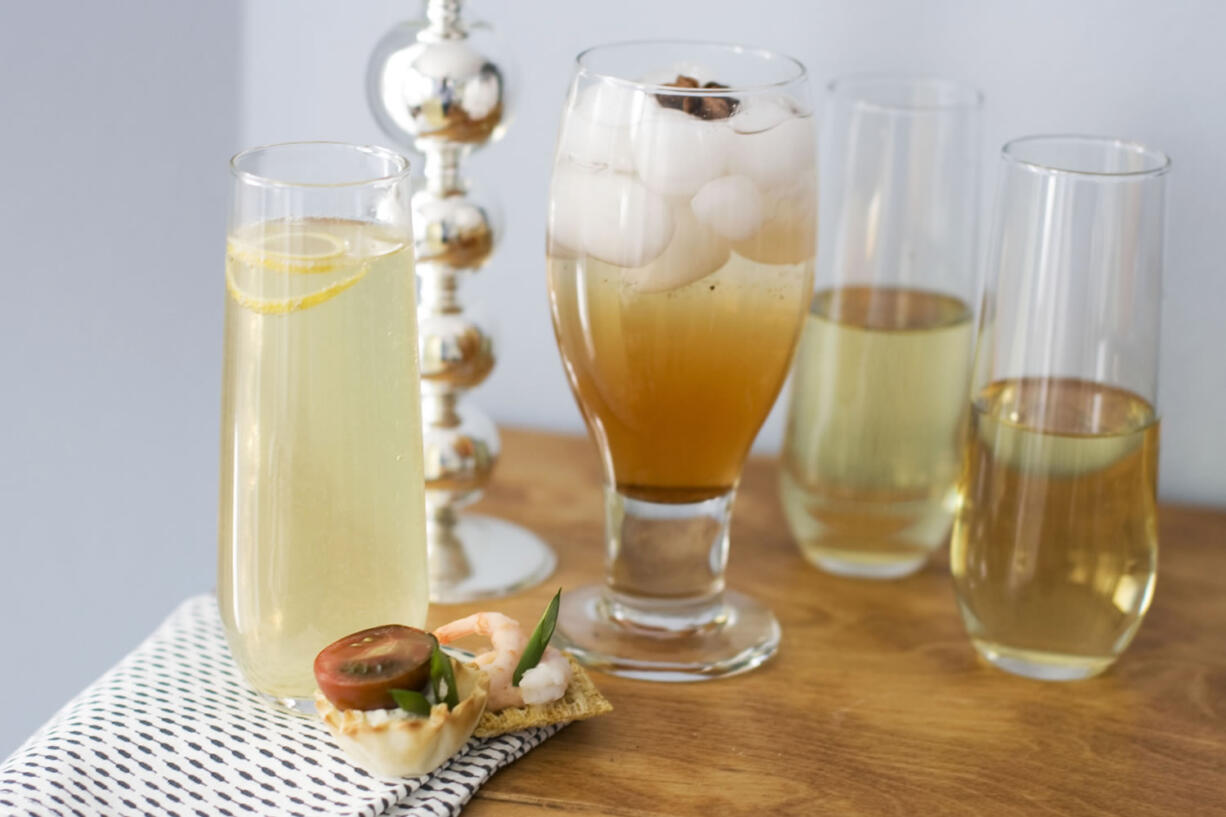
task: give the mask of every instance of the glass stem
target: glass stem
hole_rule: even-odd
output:
[[[729,545],[729,519],[735,491],[703,501],[690,503],[657,503],[628,497],[606,486],[606,541],[607,547],[605,604],[608,617],[624,626],[663,636],[690,634],[722,624],[725,616],[723,596]]]

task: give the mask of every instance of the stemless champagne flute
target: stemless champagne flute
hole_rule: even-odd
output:
[[[975,261],[982,95],[971,87],[940,79],[865,75],[837,79],[829,88],[824,131],[822,234],[816,289],[797,355],[781,470],[781,494],[788,523],[806,559],[835,574],[875,578],[899,577],[918,570],[947,537],[953,514],[973,341],[972,302],[978,282]]]
[[[564,598],[558,626],[562,639],[583,661],[613,673],[658,680],[697,680],[745,671],[765,661],[776,649],[780,631],[772,613],[753,599],[724,589],[730,508],[744,458],[783,383],[811,291],[816,235],[816,145],[805,69],[793,58],[738,46],[675,42],[635,42],[597,47],[580,54],[561,124],[552,180],[548,225],[548,281],[555,331],[570,383],[603,460],[606,482],[606,585],[573,591]]]
[[[1167,157],[1142,145],[1113,139],[1075,136],[1033,136],[1004,146],[988,265],[989,277],[975,358],[968,439],[961,482],[961,504],[952,536],[951,563],[961,612],[976,649],[992,663],[1011,672],[1042,679],[1063,680],[1089,677],[1104,671],[1130,643],[1149,605],[1157,573],[1156,492],[1159,424],[1155,407]]]
[[[227,240],[218,598],[224,628],[236,662],[254,689],[291,706],[302,706],[315,687],[311,666],[316,653],[330,642],[356,630],[391,622],[422,626],[428,605],[418,367],[408,161],[389,150],[332,143],[296,143],[257,148],[238,154],[231,162],[233,191]]]

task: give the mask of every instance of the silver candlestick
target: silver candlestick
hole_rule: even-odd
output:
[[[476,270],[490,258],[499,229],[491,205],[475,195],[460,173],[460,163],[471,151],[500,138],[508,120],[506,71],[495,61],[499,46],[489,25],[461,21],[461,0],[425,0],[425,20],[404,23],[391,30],[375,48],[368,70],[368,100],[379,125],[391,138],[424,156],[424,179],[413,196],[412,209],[419,290],[419,339],[423,408],[423,435],[432,602],[462,602],[505,595],[538,583],[554,571],[555,556],[548,546],[526,529],[492,517],[457,513],[457,509],[478,499],[489,479],[500,450],[495,424],[471,404],[458,405],[464,392],[484,381],[495,363],[494,341],[480,325],[465,315],[457,296],[461,272]]]

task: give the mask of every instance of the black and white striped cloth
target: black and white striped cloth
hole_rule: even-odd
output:
[[[431,775],[414,779],[375,778],[347,761],[320,722],[271,705],[246,686],[228,651],[213,595],[188,599],[138,648],[68,704],[0,766],[0,815],[156,815],[162,817],[243,817],[247,815],[441,816],[458,814],[477,789],[497,771],[553,735],[560,726],[536,729],[485,740],[472,739],[450,762]]]

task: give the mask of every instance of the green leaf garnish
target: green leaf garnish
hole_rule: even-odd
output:
[[[554,632],[560,603],[561,587],[557,592],[547,607],[527,643],[522,656],[515,669],[512,678],[512,686],[518,686],[524,674],[539,663]]]
[[[427,717],[431,714],[431,705],[423,694],[417,691],[397,689],[388,690],[396,703],[401,709],[420,716]]]
[[[434,650],[431,655],[430,664],[430,681],[436,700],[446,703],[449,708],[455,708],[459,702],[453,670],[450,659],[438,644],[436,638]],[[442,690],[444,685],[446,690],[445,695]]]

